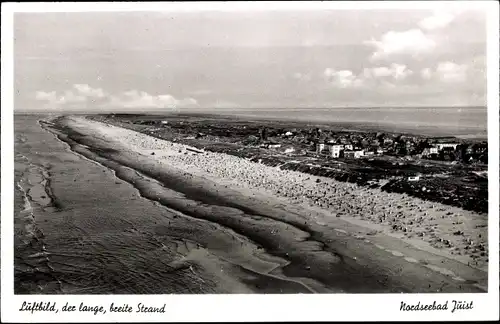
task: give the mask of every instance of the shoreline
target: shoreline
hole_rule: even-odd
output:
[[[276,269],[288,263],[284,259],[264,255],[263,251],[245,237],[215,223],[192,217],[141,196],[134,186],[117,178],[113,170],[72,151],[65,143],[46,130],[35,130],[38,123],[30,126],[29,131],[37,134],[37,138],[42,139],[43,145],[36,144],[37,150],[26,155],[29,161],[43,161],[44,167],[50,170],[51,188],[59,202],[59,210],[41,208],[31,201],[35,215],[33,224],[42,235],[35,241],[43,246],[43,253],[34,253],[16,243],[15,288],[17,294],[46,294],[111,293],[115,294],[170,293],[312,293],[298,278],[287,278]],[[16,241],[26,239],[26,233],[20,229],[15,232]],[[20,210],[16,210],[15,219],[22,221]],[[50,145],[51,151],[42,152],[46,145]],[[28,135],[27,145],[34,138]],[[223,248],[236,243],[230,250]],[[126,285],[120,284],[115,280],[125,281]]]
[[[111,160],[102,157],[94,153],[90,147],[76,143],[62,134],[56,135],[61,142],[68,144],[72,152],[81,156],[88,160],[112,171],[116,178],[132,184],[142,198],[154,202],[163,208],[168,208],[168,210],[180,216],[195,219],[200,219],[189,214],[196,213],[196,211],[190,211],[177,204],[166,203],[178,194],[176,190],[160,198],[154,191],[155,186],[158,191],[162,191],[162,184],[155,179],[148,176],[132,168],[115,163]],[[250,271],[266,277],[297,283],[305,287],[310,292],[316,292],[299,278],[298,279],[288,278],[284,276],[280,270],[284,266],[290,263],[276,256],[267,256],[263,255],[259,255],[258,259],[267,260],[276,265],[259,270],[259,267],[252,269],[252,265],[248,265],[248,268],[240,265],[244,271]],[[203,206],[196,206],[197,202],[181,194],[182,204],[189,205],[191,204],[199,208]],[[244,240],[249,238],[242,236],[237,231],[232,234],[240,237]],[[152,186],[144,183],[154,183],[154,187],[148,188]],[[250,244],[256,244],[252,240]],[[258,254],[265,251],[257,251]],[[220,223],[212,222],[215,224],[220,225]],[[231,230],[230,226],[225,228]],[[205,212],[202,210],[197,212]],[[270,273],[276,273],[275,275]]]
[[[155,150],[154,149],[147,152],[138,152],[136,158],[141,155],[144,155],[140,158],[144,159],[147,154],[150,158],[153,151],[160,153],[157,149]],[[387,249],[383,250],[379,249],[381,252],[386,251],[383,253],[389,253],[394,256],[397,257],[401,255],[403,254],[400,252],[389,249],[390,252],[387,251]],[[436,266],[433,267],[435,268],[431,271],[437,272],[448,273],[449,275],[450,271],[445,271],[441,268]],[[468,280],[461,278],[459,278],[457,274],[454,278],[453,276],[454,274],[452,271],[453,274],[451,279],[455,278],[455,281],[462,282],[467,282]],[[407,263],[412,264],[416,263],[414,261],[415,259],[410,256],[407,256],[406,259],[411,261],[407,261]],[[371,240],[384,240],[381,238],[377,237],[377,235],[373,236],[370,236]],[[337,231],[338,235],[339,236],[343,235],[342,231],[347,232],[344,230],[340,229],[340,231]],[[325,217],[327,216],[324,216],[323,220],[319,222],[321,223],[325,223],[324,221],[326,218],[329,222],[330,220]],[[108,154],[112,155],[116,153],[110,152],[109,151],[104,153],[104,154]],[[133,135],[139,136],[143,135],[141,136],[147,136],[139,133],[137,133]],[[315,235],[318,236],[317,232],[318,233],[321,233],[322,230],[317,230]],[[117,131],[117,128],[113,126],[110,127],[113,128],[113,131]],[[148,168],[152,168],[152,164],[148,165],[146,163],[147,167]],[[456,264],[452,266],[456,268],[458,267],[459,268],[461,267]],[[322,225],[308,225],[311,226],[315,226],[316,228],[319,226],[324,226]],[[426,268],[432,269],[433,265],[430,265]],[[470,270],[469,277],[474,270]],[[158,158],[159,154],[157,154],[153,157]],[[156,142],[157,140],[150,138],[151,140]],[[202,176],[202,174],[198,173],[198,177]],[[309,222],[313,223],[311,219],[309,217]],[[338,223],[343,223],[338,221],[340,220],[334,220]],[[211,153],[207,153],[205,154],[212,155]],[[191,168],[193,172],[194,173],[195,173],[193,168]],[[219,178],[218,181],[222,183]],[[341,220],[345,223],[344,219]],[[147,161],[145,159],[144,161],[145,163]],[[365,241],[369,240],[365,238]],[[379,248],[375,247],[373,248],[377,249]],[[308,223],[307,221],[306,219],[306,223]],[[290,267],[288,268],[292,268],[294,267]],[[124,131],[126,130],[121,129]],[[478,285],[482,286],[481,284]],[[88,122],[90,121],[85,121]],[[130,132],[132,131],[127,131]],[[261,199],[263,198],[262,196]],[[286,206],[289,207],[291,206]],[[418,270],[421,271],[423,270]],[[467,272],[469,271],[464,271]]]

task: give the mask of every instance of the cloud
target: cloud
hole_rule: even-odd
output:
[[[384,66],[380,67],[369,68],[365,68],[363,72],[363,76],[368,79],[379,78],[392,78],[396,80],[404,80],[409,76],[413,74],[413,71],[407,68],[407,66],[403,64],[392,63],[389,67]]]
[[[434,38],[434,32],[447,26],[455,20],[458,15],[462,13],[465,9],[458,7],[451,7],[453,8],[441,9],[433,11],[432,15],[426,17],[420,20],[415,28],[404,31],[388,31],[378,40],[372,39],[363,43],[375,47],[375,51],[372,54],[370,59],[375,60],[385,58],[392,55],[399,54],[409,54],[416,55],[425,54],[433,51],[438,45]]]
[[[451,62],[443,62],[439,63],[436,69],[436,73],[440,80],[444,82],[462,82],[466,81],[468,68],[466,64],[458,64]]]
[[[110,107],[121,108],[133,108],[156,109],[171,108],[169,109],[197,106],[197,101],[192,98],[177,99],[173,96],[168,94],[152,95],[146,92],[137,90],[129,90],[117,95],[110,95],[100,88],[93,88],[86,84],[74,84],[70,90],[66,90],[62,95],[54,91],[49,92],[37,91],[34,98],[40,101],[45,101],[48,107],[59,108],[68,108],[81,107],[85,104],[93,103],[102,108]]]
[[[358,87],[362,85],[362,80],[355,75],[354,75],[352,71],[348,70],[340,70],[338,71],[330,68],[326,68],[324,72],[324,76],[328,82],[337,87],[341,88]]]
[[[35,93],[35,97],[37,100],[44,101],[48,104],[51,105],[74,104],[83,103],[86,101],[86,97],[74,92],[68,90],[61,95],[57,95],[56,91],[48,92],[42,91],[38,91]]]
[[[76,84],[72,87],[75,89],[82,95],[93,98],[101,98],[105,97],[105,93],[102,89],[98,88],[93,88],[86,84]]]
[[[128,108],[149,108],[153,109],[158,108],[176,108],[197,105],[197,101],[191,98],[177,99],[170,95],[159,95],[155,96],[143,91],[133,90],[124,92],[117,96],[111,96],[108,106]]]
[[[403,64],[392,63],[392,65],[366,68],[358,75],[354,74],[351,70],[337,70],[330,68],[326,68],[323,73],[325,80],[330,84],[338,88],[358,88],[364,86],[376,87],[381,85],[393,87],[415,73]]]
[[[433,30],[446,27],[447,26],[454,20],[456,16],[450,12],[442,11],[434,11],[433,15],[425,18],[420,21],[418,25],[423,29],[428,30]]]
[[[50,92],[40,91],[36,91],[35,96],[36,99],[41,101],[56,102],[57,102],[57,96],[55,91]]]
[[[473,85],[475,80],[476,83],[482,79],[477,77],[485,74],[482,74],[476,69],[473,63],[470,67],[466,64],[459,64],[448,61],[438,63],[434,68],[425,68],[420,71],[420,75],[423,80],[430,81],[439,82],[443,84],[454,84],[459,83]]]
[[[105,97],[105,94],[103,90],[98,88],[93,88],[86,84],[74,84],[70,90],[66,90],[61,95],[54,91],[49,92],[41,91],[37,91],[35,94],[35,98],[41,101],[45,101],[47,105],[51,106],[70,105],[77,105],[89,102],[90,101],[94,102],[96,99]]]
[[[378,40],[373,39],[364,43],[368,45],[374,46],[376,50],[372,54],[371,59],[374,60],[397,54],[403,54],[408,53],[415,55],[432,51],[436,46],[436,42],[425,34],[419,29],[412,29],[402,32],[390,31],[386,33]]]

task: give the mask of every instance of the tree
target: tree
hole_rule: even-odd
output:
[[[260,129],[260,139],[265,141],[266,139],[267,141],[268,133],[267,128],[265,127],[264,127]]]
[[[467,151],[468,145],[466,144],[461,144],[457,146],[455,152],[456,160],[465,161],[467,161]]]
[[[384,133],[377,133],[376,136],[377,142],[378,140],[379,145],[382,145],[384,143],[385,135]]]
[[[479,156],[479,161],[485,164],[489,163],[488,162],[488,151],[486,150],[485,149],[484,153]]]
[[[399,153],[397,154],[403,155],[407,155],[408,152],[406,146],[400,145],[402,146],[399,146],[397,152]]]

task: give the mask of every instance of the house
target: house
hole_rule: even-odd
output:
[[[441,150],[437,147],[432,147],[430,148],[429,149],[429,154],[438,154],[438,151]]]
[[[344,156],[347,158],[360,158],[364,156],[364,151],[362,150],[354,150],[350,151],[344,151]]]
[[[325,148],[325,144],[323,143],[317,143],[316,146],[316,152],[317,154],[321,154]]]
[[[363,150],[359,150],[357,151],[353,151],[355,152],[354,156],[355,155],[354,157],[356,158],[360,158],[364,156],[364,152]]]
[[[371,151],[368,151],[364,152],[364,155],[367,156],[371,156],[375,155],[375,152]]]
[[[413,182],[418,181],[420,180],[420,176],[418,175],[416,176],[412,176],[408,177],[408,181],[409,181]]]
[[[334,158],[338,158],[341,157],[342,152],[344,149],[344,145],[340,145],[336,144],[337,145],[330,145],[330,156]]]
[[[344,152],[344,157],[347,158],[354,158],[355,154],[353,153],[356,151],[351,150],[347,150],[345,151]]]
[[[347,144],[344,146],[345,150],[353,150],[353,145],[351,144]]]
[[[456,147],[460,144],[456,143],[439,143],[435,144],[435,146],[439,151],[443,150],[445,148],[453,148],[453,150],[456,150]]]
[[[276,144],[272,143],[274,144],[268,144],[268,146],[266,147],[271,148],[280,148],[281,146],[281,144]]]
[[[335,144],[336,142],[334,138],[328,138],[325,142],[328,144]]]

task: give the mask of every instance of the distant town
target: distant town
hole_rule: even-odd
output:
[[[259,133],[260,146],[271,149],[283,148],[284,153],[296,153],[293,143],[309,144],[309,151],[313,151],[317,154],[336,159],[348,159],[369,158],[375,156],[398,156],[410,159],[424,159],[468,163],[488,163],[487,141],[471,143],[458,142],[452,138],[424,138],[417,136],[412,136],[381,133],[354,133],[326,131],[318,128],[311,130],[291,130],[280,132],[274,130],[270,131],[266,128],[262,128]],[[307,153],[302,150],[302,154]]]
[[[248,147],[256,147],[268,149],[294,156],[307,155],[313,155],[320,157],[338,159],[356,159],[387,156],[403,158],[408,160],[423,159],[456,163],[473,164],[488,164],[488,141],[464,140],[453,137],[428,137],[417,135],[409,135],[385,132],[341,131],[309,127],[284,128],[270,127],[256,127],[250,124],[240,125],[231,124],[231,127],[214,125],[208,126],[203,123],[195,126],[173,120],[157,121],[145,120],[139,124],[158,127],[149,131],[152,134],[166,127],[193,134],[185,139],[203,139],[220,142],[237,142]],[[121,114],[113,114],[109,117],[119,117]]]

